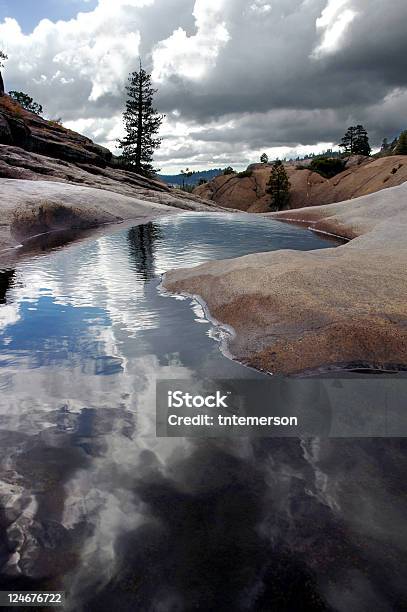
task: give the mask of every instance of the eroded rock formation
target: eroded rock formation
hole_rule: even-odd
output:
[[[345,170],[331,179],[325,179],[320,175],[306,168],[302,168],[295,164],[287,164],[286,168],[291,184],[291,194],[290,207],[295,209],[307,206],[318,206],[342,201],[376,192],[383,189],[399,185],[407,180],[407,156],[393,156],[376,159],[359,157],[349,158]],[[252,175],[240,178],[237,174],[217,177],[211,181],[195,189],[194,193],[199,196],[212,201],[224,207],[229,207],[251,212],[266,212],[270,210],[270,196],[266,195],[267,184],[271,171],[271,165],[254,164],[248,168],[252,170]]]

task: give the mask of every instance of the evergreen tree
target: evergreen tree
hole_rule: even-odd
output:
[[[290,189],[291,185],[286,171],[282,161],[276,160],[273,165],[266,192],[271,196],[271,204],[270,206],[272,210],[277,211],[281,210],[287,206],[290,198]]]
[[[195,172],[190,170],[189,168],[186,168],[184,172],[183,168],[181,171],[182,179],[182,188],[183,190],[188,182],[190,182],[187,180],[193,176],[194,176]]]
[[[125,111],[123,115],[126,135],[119,143],[123,150],[123,161],[138,173],[148,175],[158,172],[151,164],[154,151],[161,146],[161,139],[156,137],[161,126],[164,116],[157,113],[153,105],[153,97],[157,90],[152,88],[151,77],[142,67],[140,61],[140,70],[129,75],[129,83],[126,88],[128,95]]]
[[[8,59],[8,57],[1,49],[0,52],[0,95],[4,95],[5,90],[4,87],[4,83],[2,75],[1,70],[4,66],[4,62]]]
[[[36,102],[28,95],[22,92],[10,91],[9,93],[10,97],[20,104],[25,109],[38,115],[43,115],[43,109],[42,105]]]
[[[395,150],[395,154],[398,155],[407,155],[407,130],[402,132],[398,140],[397,146],[396,146]]]
[[[358,125],[356,128],[354,147],[354,154],[359,155],[370,156],[371,152],[371,147],[369,141],[368,133],[366,129],[362,125]]]
[[[384,152],[388,151],[390,147],[390,145],[388,141],[388,138],[384,138],[381,147],[381,151]]]
[[[362,155],[369,156],[371,152],[371,147],[370,147],[368,134],[365,128],[361,125],[349,127],[342,140],[339,146],[344,149],[344,153],[347,155]]]
[[[265,153],[263,153],[260,158],[260,162],[266,164],[270,161],[269,160],[268,155]]]
[[[352,154],[354,150],[355,132],[356,128],[354,127],[349,127],[341,141],[340,147],[344,149],[344,154],[350,155]]]
[[[235,173],[234,169],[230,166],[227,166],[223,171],[223,175],[230,175]]]
[[[391,151],[395,151],[396,148],[398,144],[399,139],[397,137],[395,138],[394,139],[390,145],[390,147]]]

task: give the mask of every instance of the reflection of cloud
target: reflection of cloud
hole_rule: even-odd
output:
[[[159,297],[150,275],[172,266],[191,265],[220,253],[233,255],[233,249],[268,247],[272,235],[251,216],[223,227],[221,217],[180,216],[157,223],[163,235],[150,244],[150,232],[129,242],[125,232],[19,264],[16,283],[8,295],[20,318],[6,327],[10,343],[5,354],[9,359],[0,396],[0,457],[5,485],[0,490],[11,528],[5,544],[15,543],[19,557],[13,559],[25,576],[62,577],[73,611],[84,605],[101,612],[119,609],[191,610],[203,605],[209,610],[312,609],[362,610],[367,601],[372,609],[388,609],[405,599],[405,580],[400,569],[407,547],[403,501],[399,493],[405,470],[405,449],[398,440],[344,441],[255,440],[157,439],[155,432],[155,379],[249,377],[249,370],[223,359],[206,334],[208,328],[193,323],[203,313],[198,305],[191,311],[190,301]],[[286,226],[279,227],[284,241]],[[221,233],[229,228],[226,241]],[[21,535],[28,546],[20,546]],[[17,520],[14,541],[12,527]]]
[[[142,455],[153,450],[164,464],[173,451],[174,441],[158,441],[155,436],[155,380],[165,369],[165,376],[186,378],[190,375],[179,360],[170,366],[161,364],[146,343],[145,332],[159,327],[159,313],[146,303],[143,273],[133,269],[127,241],[113,237],[99,239],[95,244],[74,248],[75,257],[69,257],[69,250],[26,262],[18,268],[18,281],[10,294],[11,306],[20,316],[11,320],[9,353],[14,353],[14,366],[8,368],[6,385],[0,399],[0,414],[2,429],[27,433],[31,439],[43,440],[42,447],[46,457],[47,443],[55,444],[57,431],[68,433],[73,443],[91,457],[91,464],[77,472],[64,483],[65,501],[61,524],[69,530],[80,530],[83,520],[87,521],[88,531],[81,554],[81,568],[77,583],[73,574],[71,589],[82,589],[88,580],[93,582],[97,567],[100,580],[108,579],[115,566],[114,542],[121,531],[135,529],[141,520],[132,495],[126,491],[126,480],[132,478]],[[106,364],[103,365],[103,376],[97,376],[97,362],[100,357],[120,362],[120,368],[106,374]],[[39,548],[33,544],[32,553],[26,551],[21,555],[25,564]],[[135,337],[136,354],[132,354],[130,337]],[[138,342],[139,331],[145,337]],[[24,523],[30,533],[30,523]]]
[[[14,304],[10,304],[6,305],[0,306],[0,331],[7,326],[14,324],[18,322],[20,318],[19,312],[18,305]]]

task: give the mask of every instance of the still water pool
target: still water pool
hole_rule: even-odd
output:
[[[171,268],[197,265],[205,261],[285,248],[307,250],[336,246],[306,230],[255,216],[187,213],[164,218],[23,260],[12,270],[0,272],[0,538],[1,590],[65,590],[68,610],[166,612],[258,610],[264,611],[331,610],[398,610],[406,593],[401,567],[407,548],[401,485],[404,469],[402,441],[265,439],[216,440],[160,439],[155,438],[155,383],[158,378],[257,378],[264,376],[226,358],[220,351],[216,333],[197,303],[159,294],[160,274]]]

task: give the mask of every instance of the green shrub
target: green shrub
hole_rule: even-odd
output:
[[[407,131],[403,131],[405,132],[402,132],[398,140],[395,152],[396,155],[407,155]]]
[[[191,185],[185,184],[179,188],[181,189],[181,190],[188,193],[192,193],[194,191],[195,185]]]
[[[235,173],[234,169],[230,166],[226,168],[223,171],[223,175],[230,175]]]
[[[240,178],[249,178],[252,176],[253,172],[252,170],[247,170],[237,173],[237,177]]]
[[[335,176],[343,171],[345,167],[343,160],[336,158],[316,158],[312,160],[309,169],[319,174],[325,178],[329,179]]]
[[[9,93],[10,97],[23,107],[25,109],[36,114],[41,116],[43,113],[43,109],[42,105],[34,101],[32,97],[27,94],[23,92],[15,91],[10,91]]]

